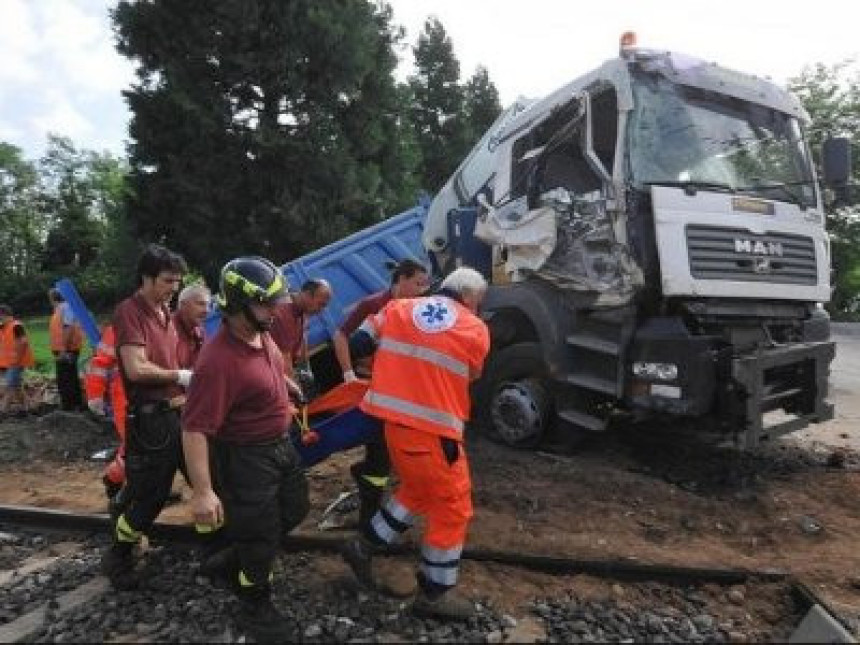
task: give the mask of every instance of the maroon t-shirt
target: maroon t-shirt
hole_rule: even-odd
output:
[[[177,311],[172,314],[178,338],[177,351],[177,357],[179,368],[192,369],[195,364],[201,348],[203,344],[204,338],[202,326],[198,325],[190,326],[183,319]]]
[[[226,442],[241,444],[261,443],[282,437],[291,423],[282,356],[268,334],[262,334],[263,348],[255,348],[232,334],[223,324],[213,338],[205,344],[198,358],[182,416],[182,426],[185,431],[202,433]]]
[[[375,314],[382,310],[385,305],[393,299],[391,291],[392,290],[389,289],[370,295],[361,300],[347,317],[341,325],[339,329],[348,337],[354,333],[361,325],[367,316]]]
[[[147,304],[141,294],[137,293],[118,304],[113,316],[113,324],[116,336],[117,359],[123,376],[123,383],[129,402],[142,402],[168,399],[181,394],[182,390],[177,384],[134,382],[128,380],[123,366],[120,349],[124,345],[135,345],[144,347],[145,356],[148,361],[165,369],[174,370],[179,368],[176,351],[178,339],[171,315],[166,305],[161,308],[164,317],[159,318],[158,312]]]
[[[283,354],[289,354],[294,362],[300,355],[304,338],[306,318],[294,302],[287,302],[277,307],[272,328],[270,332],[271,338]]]

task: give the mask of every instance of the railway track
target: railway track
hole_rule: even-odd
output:
[[[655,598],[677,596],[676,604],[690,615],[674,619],[677,607],[653,611],[637,609],[645,618],[640,627],[636,617],[627,615],[624,602],[607,605],[592,600],[545,597],[532,600],[530,615],[519,619],[485,605],[486,614],[463,629],[407,619],[398,603],[372,599],[342,583],[318,586],[302,582],[301,573],[314,567],[309,552],[333,561],[341,538],[308,533],[292,535],[286,543],[285,570],[289,588],[280,589],[291,605],[301,598],[331,595],[334,601],[322,600],[321,609],[296,616],[302,640],[345,640],[398,636],[405,640],[481,640],[492,643],[513,640],[561,641],[581,638],[600,640],[623,640],[628,631],[634,640],[669,641],[698,636],[703,640],[737,640],[746,634],[731,630],[697,604],[692,612],[688,600],[708,585],[735,590],[741,586],[750,598],[766,587],[785,599],[780,633],[774,631],[768,640],[781,640],[795,633],[805,642],[853,642],[851,632],[840,616],[811,588],[785,571],[687,567],[620,560],[589,560],[481,549],[465,550],[466,567],[508,576],[524,572],[569,581],[573,575],[608,581],[617,594],[652,592]],[[0,569],[0,642],[65,642],[81,624],[99,641],[110,637],[126,641],[168,640],[231,641],[240,637],[228,623],[230,598],[221,597],[212,608],[202,597],[214,595],[194,570],[190,546],[195,536],[189,527],[157,523],[150,537],[158,546],[155,559],[164,571],[178,570],[183,584],[176,586],[172,578],[155,585],[154,594],[115,594],[97,571],[98,556],[108,533],[108,516],[17,506],[0,506],[0,544],[23,543],[22,557],[0,560],[5,570]],[[189,612],[177,616],[168,608],[180,587],[193,595],[184,601]],[[373,607],[383,616],[396,616],[391,625],[361,622]],[[350,610],[331,613],[331,607],[356,605],[369,605],[356,614]],[[201,623],[192,635],[182,631],[185,620]],[[603,629],[602,623],[617,625],[618,634]],[[221,615],[217,626],[203,615]],[[200,608],[202,619],[194,619],[193,612]],[[194,585],[204,592],[194,597]],[[403,556],[411,550],[407,547],[397,552]],[[102,603],[107,609],[90,610]],[[99,633],[106,622],[108,631]],[[124,621],[128,613],[136,618]]]

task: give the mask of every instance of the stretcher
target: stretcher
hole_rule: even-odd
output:
[[[361,411],[358,406],[369,385],[366,381],[354,381],[339,385],[313,401],[307,407],[305,416],[300,408],[294,416],[296,420],[290,432],[290,437],[300,456],[304,467],[309,468],[325,460],[333,454],[361,446],[377,438],[382,431],[382,421]],[[306,416],[307,422],[302,419]]]

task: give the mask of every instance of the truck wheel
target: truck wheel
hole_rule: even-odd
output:
[[[492,440],[517,448],[532,448],[539,444],[543,438],[552,417],[552,401],[547,384],[547,371],[539,344],[530,342],[515,344],[501,349],[488,360],[482,377],[476,385],[475,394],[475,419],[481,431]]]

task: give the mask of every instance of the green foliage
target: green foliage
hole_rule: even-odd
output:
[[[180,251],[212,281],[225,260],[240,254],[257,253],[281,263],[414,203],[414,149],[399,116],[401,99],[392,75],[397,62],[394,50],[402,32],[391,24],[391,9],[384,3],[332,0],[225,0],[216,4],[199,0],[156,0],[146,3],[121,1],[113,13],[120,52],[138,62],[138,82],[126,95],[131,111],[131,162],[135,194],[129,213],[137,238],[163,242]]]
[[[806,69],[797,78],[790,80],[789,89],[797,94],[811,117],[813,123],[807,130],[814,155],[819,155],[824,140],[833,136],[846,136],[850,137],[852,157],[855,161],[860,159],[860,73],[855,65],[847,61],[829,67],[819,64]],[[860,310],[860,211],[856,205],[844,206],[840,208],[829,208],[827,215],[827,227],[831,241],[831,260],[833,271],[833,294],[828,308],[833,316],[838,318]],[[860,167],[855,163],[852,180],[855,195],[860,194]]]
[[[18,314],[50,310],[46,291],[61,277],[71,277],[88,305],[94,308],[109,308],[129,290],[137,249],[128,227],[125,206],[128,182],[126,164],[109,154],[77,149],[70,139],[49,135],[46,155],[37,163],[24,160],[16,147],[0,143],[0,244],[10,252],[0,255],[0,301],[10,304]]]

